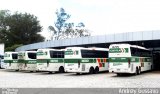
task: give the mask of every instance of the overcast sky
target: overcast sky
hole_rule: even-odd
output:
[[[48,37],[49,35],[48,29],[47,29],[49,25],[53,25],[56,20],[55,13],[56,9],[58,9],[62,6],[66,11],[67,13],[71,14],[70,22],[71,21],[76,23],[81,22],[85,22],[83,23],[87,26],[85,27],[90,30],[92,34],[93,35],[97,35],[108,34],[125,32],[144,31],[156,30],[160,30],[160,0],[0,0],[0,9],[7,9],[12,11],[12,12],[16,11],[23,12],[27,12],[33,14],[38,17],[43,27],[43,33],[42,31],[43,36]]]

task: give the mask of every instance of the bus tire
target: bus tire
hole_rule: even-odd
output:
[[[121,73],[117,73],[117,76],[121,76],[122,74]]]
[[[96,75],[99,71],[99,67],[96,67],[94,71],[94,72]]]
[[[64,73],[64,67],[62,65],[59,69],[60,74],[61,73]]]
[[[51,71],[47,73],[52,74],[54,73]]]
[[[136,69],[135,75],[139,75],[139,68],[137,66]]]
[[[93,74],[94,72],[94,68],[92,67],[90,67],[89,72],[89,74]]]
[[[141,73],[141,67],[139,65],[139,71],[138,75],[142,74]]]
[[[153,69],[152,64],[151,66],[151,72]]]
[[[80,73],[76,73],[76,75],[80,75]]]

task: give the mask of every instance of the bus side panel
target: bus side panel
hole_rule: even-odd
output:
[[[25,70],[34,71],[37,69],[37,63],[36,65],[37,60],[25,60],[26,64],[25,65]]]
[[[59,69],[61,66],[64,67],[64,63],[62,62],[60,63],[49,63],[49,65],[47,69],[49,71],[59,71]]]
[[[99,67],[99,71],[108,71],[109,70],[108,66],[109,68],[109,59],[105,58],[101,58],[101,60],[97,60],[97,64],[99,64],[97,66]]]
[[[34,71],[38,70],[37,69],[37,64],[27,64],[25,68],[25,70]]]
[[[146,71],[151,70],[152,66],[152,62],[151,58],[140,58],[141,60],[140,61],[141,71]]]
[[[5,60],[5,68],[8,69],[18,69],[18,60]]]

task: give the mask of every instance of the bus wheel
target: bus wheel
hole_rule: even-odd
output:
[[[139,75],[140,71],[138,67],[136,67],[136,70],[135,75]]]
[[[97,66],[94,71],[95,75],[96,74],[99,72],[99,68]]]
[[[76,73],[76,75],[80,75],[80,73]]]
[[[151,72],[153,69],[152,64],[151,66]]]
[[[61,66],[59,69],[60,74],[61,73],[64,73],[64,68]]]
[[[50,74],[54,73],[50,71],[51,72],[47,72]]]
[[[121,73],[117,73],[117,76],[121,76],[122,74]]]
[[[138,75],[141,74],[141,67],[139,67]]]
[[[92,66],[89,70],[89,74],[93,74],[94,72],[94,68]]]

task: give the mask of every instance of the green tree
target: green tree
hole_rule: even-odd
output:
[[[70,14],[66,13],[66,11],[62,8],[60,8],[60,10],[56,12],[57,19],[55,23],[56,30],[54,27],[55,26],[50,26],[48,27],[50,31],[50,32],[54,32],[52,33],[52,37],[51,39],[52,41],[54,36],[55,40],[70,38],[79,37],[86,36],[90,36],[89,30],[88,30],[84,28],[85,26],[83,22],[81,22],[76,25],[74,24],[76,23],[71,22],[67,22],[67,21],[71,16]]]
[[[17,48],[24,45],[21,44],[15,44],[10,47],[5,48],[5,51],[13,51]]]
[[[38,21],[36,16],[26,13],[21,13],[15,12],[14,14],[10,14],[9,11],[1,10],[0,13],[0,42],[5,43],[5,46],[8,47],[12,46],[16,44],[18,45],[21,44],[25,45],[28,44],[38,42],[44,41],[44,37],[42,37],[39,33],[41,32],[42,28],[39,23],[39,21]]]

